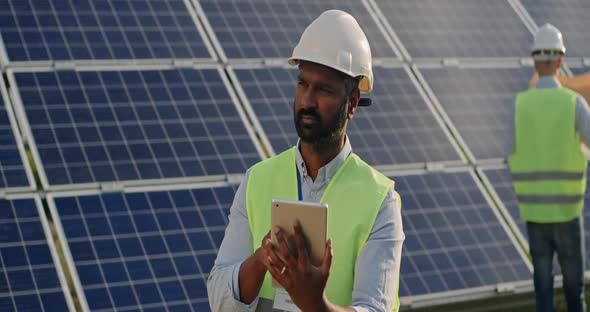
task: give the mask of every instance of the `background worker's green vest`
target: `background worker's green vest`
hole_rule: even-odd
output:
[[[564,222],[579,216],[583,207],[583,201],[586,182],[586,171],[587,161],[580,150],[580,139],[575,128],[575,119],[576,93],[564,88],[554,88],[552,89],[532,89],[521,93],[517,96],[515,113],[515,140],[514,151],[509,160],[514,185],[519,204],[521,217],[528,221],[541,223],[558,222]]]
[[[379,210],[388,190],[393,190],[394,182],[373,169],[354,154],[351,154],[333,177],[323,195],[321,202],[328,203],[328,236],[332,239],[334,256],[325,295],[334,303],[345,307],[351,304],[356,259],[368,238]],[[297,200],[298,196],[295,147],[274,157],[259,163],[251,169],[247,186],[247,204],[248,217],[253,238],[253,249],[259,248],[262,240],[270,228],[270,218],[271,200],[275,198]],[[274,300],[274,294],[270,276],[267,272],[259,297]]]

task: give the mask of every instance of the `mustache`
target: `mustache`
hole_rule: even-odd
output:
[[[298,121],[299,120],[304,116],[310,116],[315,118],[319,120],[321,118],[315,109],[300,109],[297,114]]]

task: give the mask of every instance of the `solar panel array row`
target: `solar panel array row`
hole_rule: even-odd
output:
[[[185,59],[215,60],[218,53],[222,59],[284,58],[289,56],[301,33],[314,18],[327,9],[340,9],[354,14],[371,42],[375,58],[427,58],[458,57],[475,58],[508,57],[519,58],[528,55],[531,29],[547,22],[553,23],[565,33],[569,48],[568,55],[574,57],[590,57],[590,49],[586,43],[588,36],[584,31],[589,25],[584,13],[590,5],[582,0],[539,1],[521,0],[486,1],[482,0],[430,0],[414,1],[352,0],[328,1],[306,0],[289,1],[253,0],[249,1],[235,0],[177,0],[167,1],[147,0],[126,2],[116,1],[16,1],[2,0],[0,4],[0,30],[4,44],[4,62],[17,62],[67,60],[77,61],[110,60]],[[529,18],[537,25],[530,25]]]
[[[534,26],[550,21],[564,31],[569,57],[589,57],[583,12],[589,5],[581,0],[541,1],[430,0],[416,1],[223,0],[37,1],[0,0],[0,63],[8,81],[0,77],[0,149],[0,193],[33,190],[35,183],[24,146],[29,149],[41,182],[37,187],[42,191],[69,190],[41,200],[33,193],[17,199],[1,199],[0,254],[1,258],[0,299],[9,310],[73,309],[72,301],[55,254],[50,226],[55,228],[84,311],[175,309],[195,311],[208,311],[205,283],[227,224],[227,214],[236,185],[212,181],[243,174],[249,166],[296,143],[292,123],[292,104],[296,70],[261,61],[288,57],[305,27],[322,11],[335,8],[351,12],[368,35],[376,62],[373,106],[360,108],[348,130],[355,152],[375,167],[392,173],[404,205],[403,216],[406,231],[400,289],[403,303],[439,304],[456,294],[477,293],[495,297],[498,284],[531,286],[530,265],[508,227],[519,222],[504,222],[471,169],[408,173],[397,169],[422,167],[428,164],[460,165],[499,160],[504,154],[514,93],[524,89],[533,69],[512,61],[527,55]],[[443,58],[478,59],[470,66],[433,66],[431,60]],[[155,185],[145,190],[102,192],[111,183],[122,185]],[[491,58],[510,58],[509,65],[489,66]],[[48,205],[54,224],[48,222],[42,205]],[[496,187],[509,185],[505,180],[497,180]],[[183,182],[204,182],[185,187]]]

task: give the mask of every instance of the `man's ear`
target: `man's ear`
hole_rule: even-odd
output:
[[[358,88],[351,93],[352,94],[348,97],[349,99],[349,109],[347,113],[347,119],[352,120],[352,119],[357,107],[360,100],[360,92]]]

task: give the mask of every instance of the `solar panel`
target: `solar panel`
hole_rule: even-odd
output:
[[[4,86],[4,81],[0,76],[0,190],[5,188],[24,189],[32,189],[31,179],[29,179],[30,174],[30,170],[23,165],[24,151],[21,139],[13,117],[13,113],[7,97]]]
[[[75,311],[62,272],[56,268],[56,258],[50,231],[42,209],[42,205],[38,197],[32,198],[25,198],[21,197],[12,199],[0,199],[0,306],[2,311]]]
[[[208,68],[194,69],[99,71],[13,72],[13,85],[18,88],[22,106],[29,127],[28,132],[33,142],[34,152],[40,165],[42,181],[46,187],[71,184],[132,181],[171,178],[189,178],[242,173],[263,157],[253,138],[253,132],[245,125],[245,118],[220,67],[212,66]]]
[[[137,191],[126,193],[74,193],[47,197],[51,210],[63,231],[60,235],[70,262],[81,303],[88,310],[113,311],[147,310],[194,311],[209,311],[206,284],[206,280],[213,265],[228,222],[227,218],[236,188],[234,184],[219,184],[209,187],[153,191]]]
[[[349,123],[347,132],[354,150],[359,156],[372,165],[381,166],[403,165],[442,161],[461,161],[460,156],[440,123],[433,114],[422,93],[416,86],[406,67],[389,68],[381,67],[374,67],[375,83],[372,95],[373,105],[357,109],[353,120]],[[232,72],[236,77],[232,80],[240,82],[238,88],[244,101],[250,104],[251,116],[256,116],[256,121],[263,130],[266,141],[271,145],[274,152],[278,153],[294,145],[298,141],[293,121],[293,106],[297,69],[281,67],[234,67]]]
[[[576,76],[586,74],[590,72],[590,68],[588,67],[570,67],[572,66],[568,67],[574,76]]]
[[[531,67],[482,67],[474,68],[456,67],[442,67],[430,68],[420,67],[419,70],[432,94],[433,98],[441,105],[468,148],[468,152],[475,160],[504,158],[508,139],[511,134],[510,122],[514,113],[514,102],[517,93],[526,90],[533,71]]]
[[[4,1],[0,5],[0,30],[8,58],[11,62],[18,61],[69,60],[104,60],[127,59],[178,58],[194,58],[213,59],[211,49],[203,38],[201,28],[196,22],[196,14],[190,12],[188,2],[183,0],[99,1],[84,0],[68,1],[48,1],[42,0],[20,1]]]
[[[210,33],[214,33],[226,57],[231,59],[240,58],[285,58],[290,56],[302,33],[309,24],[324,11],[330,9],[338,9],[343,10],[351,14],[356,18],[367,37],[371,46],[373,57],[389,57],[398,58],[391,41],[384,35],[384,31],[369,11],[366,1],[350,0],[255,0],[251,1],[229,0],[202,0],[197,3],[197,7],[201,6],[202,11],[209,24]]]
[[[508,1],[466,0],[432,0],[410,1],[395,1],[375,0],[377,6],[412,58],[466,57],[470,58],[481,57],[521,57],[529,55],[531,35]]]
[[[403,205],[402,216],[406,238],[403,246],[400,279],[400,297],[429,296],[447,297],[450,291],[475,292],[485,289],[494,289],[498,283],[530,283],[531,275],[530,266],[505,225],[476,181],[472,172],[460,169],[455,171],[402,175],[392,177],[396,183],[396,190],[400,194]]]
[[[508,168],[492,168],[482,170],[486,178],[496,194],[504,208],[511,218],[510,222],[516,225],[519,231],[517,234],[523,242],[524,246],[528,246],[528,236],[525,222],[519,215],[518,203],[514,191],[510,173]],[[585,250],[590,250],[590,212],[587,206],[583,211],[584,216],[585,238]],[[585,206],[590,202],[590,184],[587,180],[585,199]],[[585,270],[590,272],[590,258],[586,254],[585,259]],[[556,258],[555,260],[553,269],[555,273],[559,273],[560,269]],[[590,169],[586,174],[590,174]]]
[[[583,0],[521,0],[522,5],[524,6],[537,25],[540,27],[546,23],[550,23],[557,27],[562,33],[565,45],[567,49],[566,57],[590,57],[590,46],[587,44],[590,40],[590,35],[587,31],[590,27],[590,22],[587,17],[587,14],[590,10],[590,2]]]

